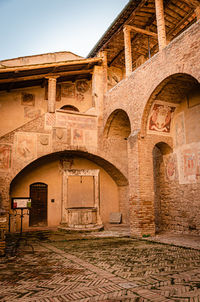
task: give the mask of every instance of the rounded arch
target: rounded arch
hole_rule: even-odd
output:
[[[69,204],[73,206],[80,206],[84,200],[85,205],[89,199],[90,206],[94,201],[91,196],[94,196],[94,181],[90,174],[92,170],[100,171],[98,181],[100,185],[98,191],[100,195],[100,200],[101,216],[103,223],[109,223],[109,214],[112,212],[121,212],[123,221],[128,221],[128,210],[124,205],[126,197],[128,193],[128,180],[118,168],[108,161],[96,154],[93,154],[78,150],[69,150],[67,151],[61,151],[49,154],[39,158],[28,165],[17,174],[13,179],[10,185],[10,196],[28,196],[29,189],[31,184],[37,185],[43,183],[48,184],[48,193],[47,210],[45,216],[42,221],[38,221],[39,217],[35,215],[29,226],[36,226],[35,222],[40,226],[47,224],[47,226],[56,226],[63,222],[67,221],[67,214],[65,206],[67,195],[69,198]],[[70,169],[73,175],[70,178],[68,184],[68,191],[66,191],[66,174],[67,176],[69,171]],[[86,177],[80,177],[77,171],[81,171]]]
[[[105,138],[112,137],[122,137],[125,139],[127,139],[131,132],[131,125],[130,120],[128,115],[125,110],[120,109],[116,109],[111,113],[107,119],[104,129],[104,136]]]
[[[60,110],[72,111],[79,112],[79,109],[76,107],[72,105],[65,105],[61,107]]]
[[[175,103],[173,104],[178,105],[182,102],[183,98],[188,96],[191,92],[192,91],[200,91],[200,84],[197,79],[190,75],[185,73],[177,73],[169,76],[160,82],[151,94],[145,106],[142,117],[141,122],[141,133],[143,137],[147,132],[149,115],[153,104],[156,100],[163,102],[170,103]]]
[[[64,150],[66,151],[62,151],[49,154],[41,157],[35,160],[29,164],[17,173],[16,174],[12,179],[10,183],[10,187],[12,185],[17,177],[24,173],[28,170],[35,167],[39,167],[42,163],[46,163],[57,159],[61,160],[64,158],[69,158],[78,157],[82,158],[87,159],[95,163],[101,167],[111,176],[118,186],[124,186],[128,185],[128,180],[124,174],[116,167],[111,163],[98,155],[82,151],[74,150]]]

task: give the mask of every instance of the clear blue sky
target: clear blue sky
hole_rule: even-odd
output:
[[[8,59],[23,56],[52,52],[63,51],[71,51],[85,58],[90,51],[102,35],[128,2],[130,0],[0,0],[0,35],[1,39],[0,48],[0,60]]]

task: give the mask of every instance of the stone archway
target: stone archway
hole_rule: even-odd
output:
[[[101,226],[101,220],[104,224],[109,222],[109,216],[111,212],[119,212],[120,210],[119,206],[121,197],[119,193],[121,187],[127,186],[128,182],[126,178],[114,165],[102,158],[96,155],[81,151],[72,151],[68,150],[51,154],[38,159],[27,166],[12,180],[10,187],[11,197],[18,197],[29,196],[29,185],[36,183],[45,183],[48,187],[48,198],[47,203],[48,213],[47,226],[58,226],[61,222],[67,223],[66,219],[63,220],[66,210],[63,206],[67,199],[64,200],[63,192],[66,193],[66,181],[69,182],[69,177],[63,177],[66,175],[78,175],[80,179],[84,180],[81,188],[85,188],[84,194],[88,195],[88,189],[83,186],[89,184],[95,184],[95,189],[90,192],[91,194],[95,194],[94,203],[93,205],[89,204],[89,208],[93,208],[88,215],[96,214],[97,218],[97,224]],[[81,201],[75,199],[81,196],[78,192],[78,186],[77,188],[70,191],[73,196],[71,203],[68,207],[70,209],[80,207],[76,205]],[[28,219],[24,223],[25,228],[29,226]],[[83,204],[82,208],[88,208],[88,204]],[[70,182],[76,186],[78,183]],[[83,178],[87,174],[87,179]]]
[[[149,211],[153,211],[151,215],[151,222],[156,221],[156,230],[168,230],[180,232],[185,232],[200,233],[199,213],[199,207],[200,183],[198,174],[200,170],[199,162],[200,144],[199,122],[200,118],[200,85],[196,79],[189,75],[185,74],[176,74],[169,77],[159,84],[152,94],[146,105],[143,115],[141,131],[139,142],[140,186],[142,189],[142,205],[149,204],[148,207],[143,206],[144,220]],[[162,217],[160,222],[154,217],[154,213],[157,211],[154,207],[154,196],[165,205],[165,209],[162,205]],[[153,167],[155,167],[155,156],[152,161],[152,149],[158,160],[157,166],[162,166],[162,172],[157,178],[157,185],[160,176],[160,186],[155,187],[155,173],[153,173]],[[164,148],[168,145],[171,149],[170,154],[164,154]],[[170,169],[174,166],[175,174],[171,175]],[[160,161],[162,157],[162,165]]]
[[[130,120],[128,114],[124,110],[120,109],[115,109],[109,116],[105,124],[103,135],[103,149],[106,155],[106,157],[111,158],[114,163],[119,166],[121,171],[128,175],[128,159],[129,155],[128,148],[128,138],[131,132],[131,127]],[[120,211],[122,214],[123,219],[123,223],[130,224],[129,214],[129,210],[130,212],[128,193],[129,189],[128,185],[119,187],[120,203]]]

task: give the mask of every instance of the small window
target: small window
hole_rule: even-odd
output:
[[[70,105],[65,105],[60,108],[62,110],[67,110],[79,112],[78,108],[74,106]]]

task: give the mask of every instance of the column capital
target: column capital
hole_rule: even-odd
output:
[[[123,32],[130,32],[131,30],[131,26],[127,25],[124,25],[123,28]]]
[[[55,80],[61,76],[58,75],[49,75],[45,77],[46,79],[51,80]]]

